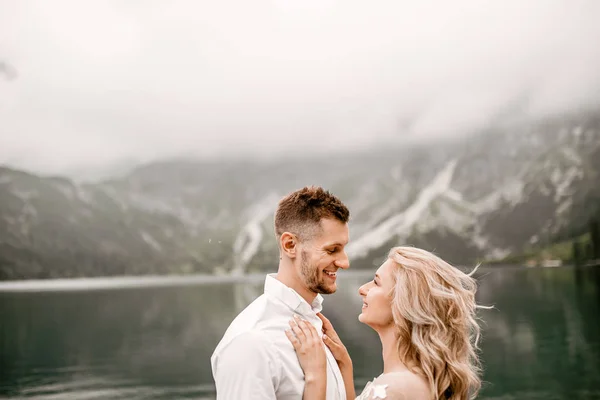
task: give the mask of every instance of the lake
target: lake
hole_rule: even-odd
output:
[[[264,276],[252,276],[238,279],[200,277],[86,280],[68,280],[49,283],[3,283],[0,288],[0,398],[57,399],[215,399],[209,359],[214,348],[230,322],[240,310],[262,292]],[[478,276],[480,287],[478,297],[479,303],[496,306],[493,310],[482,310],[480,314],[484,330],[481,344],[485,373],[481,399],[600,399],[600,267],[557,268],[508,268],[482,269]],[[370,278],[374,271],[342,271],[339,278],[338,293],[325,297],[324,314],[330,318],[353,357],[357,390],[382,371],[379,339],[373,331],[356,320],[363,303],[357,294],[358,287]]]

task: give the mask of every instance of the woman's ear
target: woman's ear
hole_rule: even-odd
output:
[[[284,232],[280,238],[280,245],[283,252],[288,258],[293,259],[296,257],[297,239],[294,234],[288,232]]]

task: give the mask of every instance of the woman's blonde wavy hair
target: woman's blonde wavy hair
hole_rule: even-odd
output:
[[[477,285],[472,276],[477,267],[468,275],[428,251],[411,247],[393,247],[387,256],[397,264],[393,274],[395,282],[392,292],[392,312],[398,336],[398,349],[402,362],[416,373],[425,376],[436,400],[461,400],[474,399],[481,388],[481,365],[477,354],[480,331],[476,316],[476,309],[480,307],[476,303],[475,296]]]

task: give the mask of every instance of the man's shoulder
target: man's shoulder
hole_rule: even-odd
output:
[[[264,294],[262,294],[243,309],[232,321],[225,332],[215,351],[218,352],[222,350],[237,338],[240,341],[251,341],[268,342],[268,336],[260,333],[268,328],[269,322],[274,316],[278,314],[276,310],[277,307],[269,297]]]
[[[266,346],[270,346],[269,353],[273,355],[278,351],[288,347],[293,351],[293,348],[289,342],[285,334],[285,329],[289,328],[288,321],[293,317],[293,311],[271,296],[262,294],[242,310],[232,321],[215,349],[213,353],[213,358],[223,351],[236,348],[241,344],[245,344],[249,345],[253,344],[259,348]],[[235,342],[235,346],[231,345]]]
[[[244,349],[260,351],[263,350],[268,350],[272,348],[272,342],[267,334],[266,336],[260,329],[252,328],[237,333],[236,335],[232,335],[227,342],[221,349],[222,352],[226,349],[229,351],[235,351],[239,349]]]
[[[225,363],[229,363],[234,359],[240,362],[248,363],[257,362],[265,362],[265,360],[271,360],[275,363],[278,358],[276,348],[277,346],[273,339],[273,335],[269,331],[269,304],[268,300],[265,296],[261,296],[248,305],[243,311],[239,313],[229,326],[222,338],[215,349],[211,357],[212,371],[216,371],[217,365],[226,360]]]
[[[225,333],[224,337],[231,333],[235,333],[252,329],[261,330],[267,329],[274,321],[281,320],[292,317],[293,313],[289,308],[276,299],[266,294],[262,294],[245,307],[233,320]]]
[[[229,325],[223,337],[233,334],[236,335],[241,332],[254,329],[262,321],[268,318],[272,311],[273,306],[271,300],[264,294],[262,294],[246,306],[243,310],[238,313]]]

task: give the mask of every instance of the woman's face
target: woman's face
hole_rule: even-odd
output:
[[[391,294],[394,284],[393,271],[396,267],[393,260],[389,259],[381,265],[376,272],[374,279],[359,288],[359,294],[363,300],[362,312],[359,316],[359,321],[366,324],[375,329],[390,326],[393,322],[393,318],[391,306]]]

